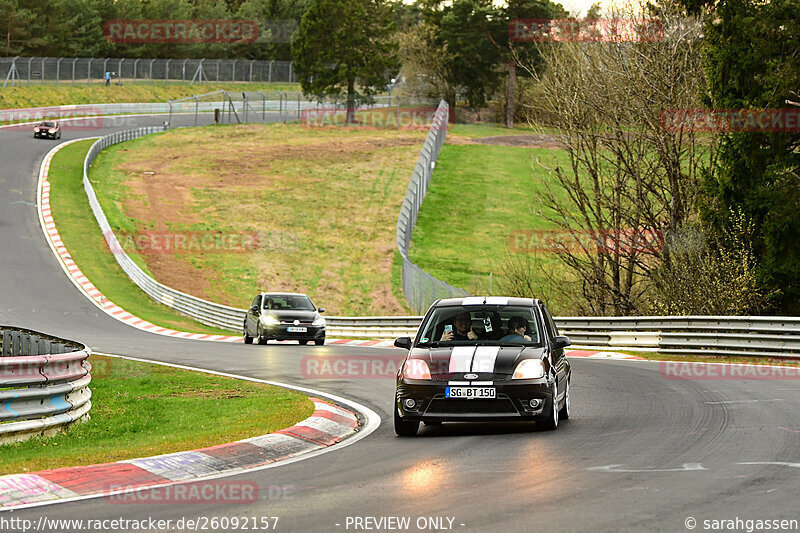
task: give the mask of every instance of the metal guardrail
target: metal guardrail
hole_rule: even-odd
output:
[[[59,431],[69,424],[87,416],[91,407],[90,374],[91,365],[88,361],[91,350],[83,345],[29,330],[0,326],[0,443],[21,441],[36,435],[47,435]]]
[[[402,284],[405,297],[414,312],[423,313],[437,298],[468,296],[467,292],[438,279],[421,269],[409,259],[409,252],[412,235],[419,211],[432,177],[433,170],[447,133],[449,114],[449,106],[443,99],[439,104],[432,124],[411,177],[398,218],[397,227],[397,246],[402,258]]]

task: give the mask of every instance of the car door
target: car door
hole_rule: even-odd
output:
[[[556,371],[559,397],[560,402],[566,391],[566,382],[568,378],[570,369],[568,361],[566,360],[564,348],[553,349],[552,345],[555,339],[558,335],[558,330],[546,306],[542,306],[542,313],[547,337],[547,341],[551,347],[550,351]]]
[[[252,334],[254,336],[257,330],[256,326],[260,315],[260,311],[262,298],[262,295],[259,294],[254,300],[246,314],[246,329],[248,334]]]

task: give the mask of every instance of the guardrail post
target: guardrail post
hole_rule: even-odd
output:
[[[2,330],[2,349],[0,353],[0,356],[9,356],[12,354],[13,346],[12,341],[11,332],[7,330]]]

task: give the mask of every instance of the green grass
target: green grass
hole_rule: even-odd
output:
[[[90,208],[82,183],[83,161],[93,140],[74,143],[59,151],[52,160],[49,173],[51,188],[50,200],[53,216],[62,240],[80,269],[107,298],[133,314],[160,326],[183,331],[218,334],[230,334],[229,331],[203,325],[168,308],[155,302],[133,283],[119,266],[110,251]]]
[[[216,445],[273,432],[291,426],[313,414],[313,403],[303,394],[274,386],[127,360],[93,355],[91,359],[94,369],[91,385],[92,403],[89,420],[72,425],[66,432],[53,436],[0,446],[0,475],[71,466],[95,464],[181,451]]]
[[[300,90],[299,84],[277,83],[273,84],[263,83],[210,83],[192,86],[188,84],[156,82],[152,85],[142,83],[106,87],[101,84],[86,85],[84,80],[83,86],[77,82],[75,86],[64,84],[57,85],[7,87],[0,90],[0,109],[10,109],[78,104],[163,102],[220,90],[235,92],[247,91],[254,92],[288,91],[295,92]]]
[[[396,218],[415,161],[426,135],[426,131],[358,128],[311,128],[298,125],[270,124],[175,130],[109,148],[98,157],[90,176],[113,229],[124,234],[151,231],[259,235],[259,248],[243,253],[172,254],[168,257],[138,256],[129,249],[128,253],[166,284],[212,301],[239,307],[246,306],[258,290],[284,290],[306,292],[332,315],[403,314],[409,311],[393,279],[399,280],[399,272],[393,269]]]
[[[563,151],[544,148],[534,148],[488,145],[445,145],[440,154],[429,190],[422,205],[412,239],[410,257],[417,265],[437,278],[473,293],[489,293],[489,272],[496,277],[510,246],[518,251],[520,245],[514,242],[515,236],[520,231],[553,229],[554,225],[542,216],[544,188],[540,180],[547,176],[548,171],[537,164],[536,159],[546,161],[549,167],[555,162],[566,163],[567,159]],[[555,261],[554,257],[548,257],[546,261]]]

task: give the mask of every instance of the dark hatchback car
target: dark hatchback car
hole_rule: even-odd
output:
[[[246,315],[243,327],[244,342],[249,345],[255,340],[260,344],[266,344],[268,340],[297,340],[302,344],[306,344],[311,341],[318,345],[323,345],[325,341],[326,329],[325,319],[319,314],[325,312],[324,308],[317,308],[308,296],[298,293],[261,293],[254,300]]]
[[[570,344],[568,337],[559,336],[554,322],[545,305],[538,299],[499,297],[469,297],[438,300],[428,310],[414,339],[404,336],[395,340],[395,346],[410,350],[397,374],[394,413],[395,432],[400,436],[413,436],[418,431],[419,423],[436,424],[446,421],[532,421],[547,429],[556,429],[560,421],[570,417],[570,389],[571,369],[563,349]]]
[[[34,138],[44,138],[61,139],[61,132],[59,123],[54,121],[43,121],[34,127]]]

